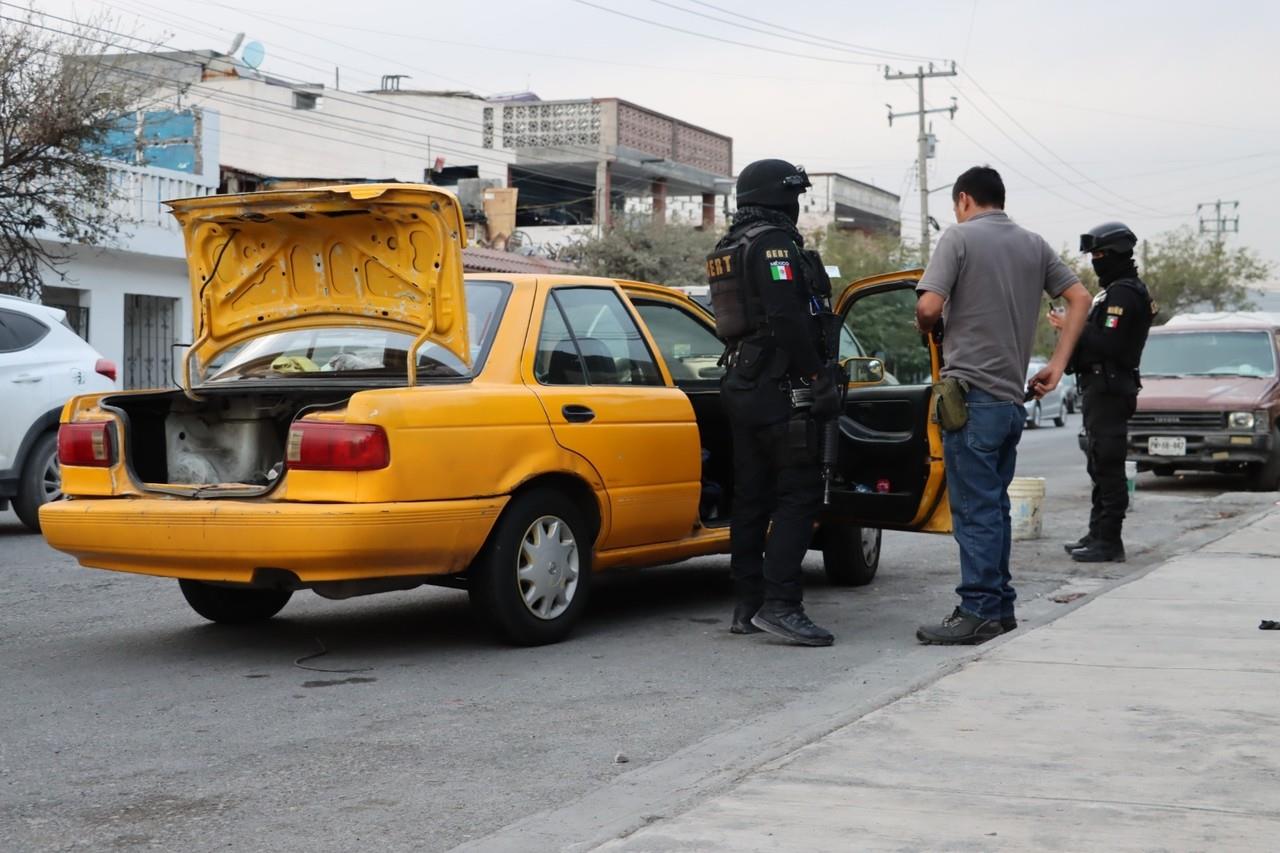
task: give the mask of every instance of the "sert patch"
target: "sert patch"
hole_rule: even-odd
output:
[[[1105,328],[1112,329],[1117,327],[1119,322],[1119,316],[1112,315],[1107,317],[1105,323]]]
[[[770,264],[770,271],[772,280],[777,281],[789,281],[794,279],[793,271],[790,262],[785,261],[772,261]]]

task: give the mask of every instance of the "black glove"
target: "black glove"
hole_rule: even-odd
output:
[[[813,418],[821,420],[829,419],[839,415],[842,409],[847,382],[843,369],[837,364],[827,364],[822,366],[812,384],[813,400],[810,412]]]

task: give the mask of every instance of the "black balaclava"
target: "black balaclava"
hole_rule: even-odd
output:
[[[1104,251],[1101,258],[1092,258],[1092,265],[1101,285],[1105,288],[1118,279],[1137,278],[1137,269],[1131,253],[1120,253],[1108,251]]]

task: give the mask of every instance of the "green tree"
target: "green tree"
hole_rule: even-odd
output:
[[[68,244],[99,245],[110,242],[121,226],[127,224],[113,204],[122,197],[120,188],[110,180],[109,163],[103,158],[104,142],[121,115],[138,105],[142,87],[114,71],[99,58],[112,45],[100,39],[100,31],[114,29],[110,18],[98,18],[84,26],[70,25],[66,31],[44,26],[45,20],[32,10],[21,18],[0,22],[0,291],[35,298],[40,296],[46,271],[60,277],[70,256]]]
[[[1228,247],[1223,241],[1185,228],[1158,235],[1153,241],[1143,241],[1137,254],[1140,272],[1160,310],[1157,322],[1164,322],[1179,313],[1198,308],[1206,308],[1216,311],[1249,309],[1253,307],[1248,298],[1248,288],[1267,280],[1273,268],[1248,247]]]
[[[621,278],[677,286],[706,285],[705,257],[714,247],[719,235],[685,226],[645,223],[617,226],[605,232],[602,236],[585,239],[566,247],[560,255],[561,259],[577,264],[584,274]]]
[[[825,232],[818,232],[810,237],[809,244],[821,252],[825,265],[840,267],[839,281],[833,282],[837,298],[843,286],[861,278],[915,267],[920,263],[917,249],[905,245],[897,235],[871,235],[830,226]]]

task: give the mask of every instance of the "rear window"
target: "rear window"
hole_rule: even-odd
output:
[[[13,352],[27,349],[43,338],[50,331],[43,323],[25,314],[7,310],[0,310],[0,352]]]
[[[1275,351],[1271,335],[1264,331],[1202,331],[1150,335],[1144,350],[1141,365],[1141,374],[1148,376],[1223,376],[1270,377],[1276,374]]]
[[[203,371],[204,383],[223,383],[243,380],[334,379],[404,380],[407,375],[408,352],[415,340],[413,335],[377,328],[352,326],[290,330],[266,334],[220,352]],[[470,367],[441,346],[428,342],[418,350],[417,373],[420,382],[469,379],[482,369],[511,290],[506,282],[474,281],[465,286],[472,363]]]

